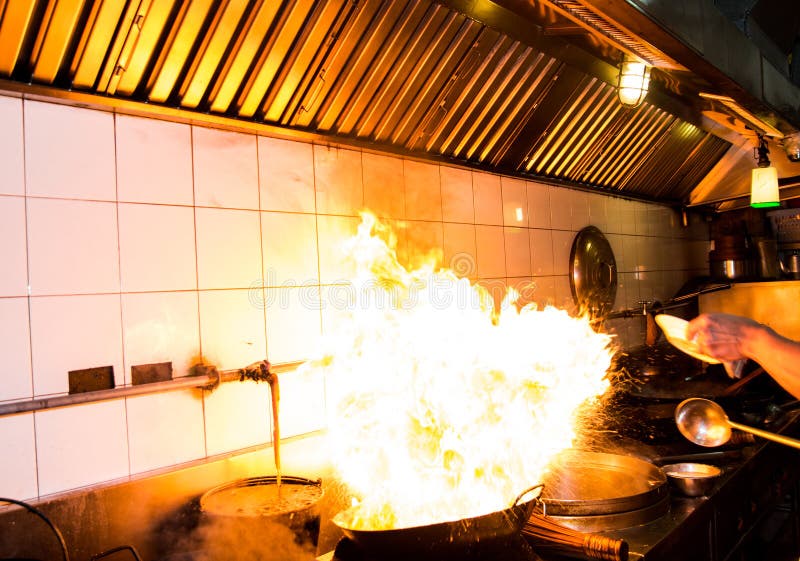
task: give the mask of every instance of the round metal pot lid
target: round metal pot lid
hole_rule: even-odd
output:
[[[608,453],[568,450],[558,456],[544,482],[544,490],[540,500],[546,515],[591,515],[612,514],[636,510],[652,506],[668,495],[667,479],[662,470],[650,462],[635,457]]]
[[[573,297],[580,310],[588,312],[591,317],[602,317],[611,311],[616,297],[617,285],[617,270],[615,258],[609,242],[600,230],[593,226],[587,226],[578,232],[573,242],[570,257],[570,284]]]

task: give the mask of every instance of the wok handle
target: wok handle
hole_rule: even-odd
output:
[[[544,484],[540,483],[529,488],[520,493],[514,501],[511,506],[512,508],[520,504],[524,496],[539,488],[539,493],[531,500],[535,500],[540,497],[542,493],[544,488]]]

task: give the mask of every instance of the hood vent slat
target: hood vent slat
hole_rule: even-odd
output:
[[[537,48],[540,31],[531,31],[530,40],[489,27],[445,4],[427,0],[194,0],[185,3],[172,0],[45,0],[37,2],[6,0],[0,13],[0,81],[46,86],[60,90],[97,94],[98,104],[113,97],[142,103],[142,113],[160,106],[210,114],[224,118],[298,130],[314,135],[371,143],[376,148],[455,161],[495,171],[672,202],[686,199],[692,188],[718,163],[730,145],[646,101],[634,111],[621,108],[613,85]]]

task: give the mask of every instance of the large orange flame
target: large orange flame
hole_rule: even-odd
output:
[[[403,528],[476,516],[508,508],[520,492],[540,481],[552,457],[575,442],[575,410],[606,392],[612,353],[610,335],[595,333],[586,318],[575,318],[555,307],[515,306],[516,292],[510,291],[499,311],[493,310],[490,295],[448,270],[435,270],[432,264],[410,271],[399,263],[393,248],[380,235],[387,232],[370,214],[364,214],[357,235],[348,242],[348,253],[357,262],[357,275],[352,281],[354,299],[348,324],[327,339],[324,356],[308,362],[304,368],[325,370],[331,456],[339,476],[359,500],[344,514],[344,524],[355,529]]]

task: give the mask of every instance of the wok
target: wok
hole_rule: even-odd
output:
[[[345,511],[335,516],[333,521],[347,537],[363,550],[389,557],[412,556],[416,558],[434,556],[460,549],[467,549],[481,542],[490,542],[520,534],[525,523],[530,517],[544,485],[540,484],[527,489],[519,495],[509,508],[483,515],[454,521],[449,521],[420,526],[380,530],[353,529],[346,526],[343,515]],[[526,498],[538,489],[537,495]]]

